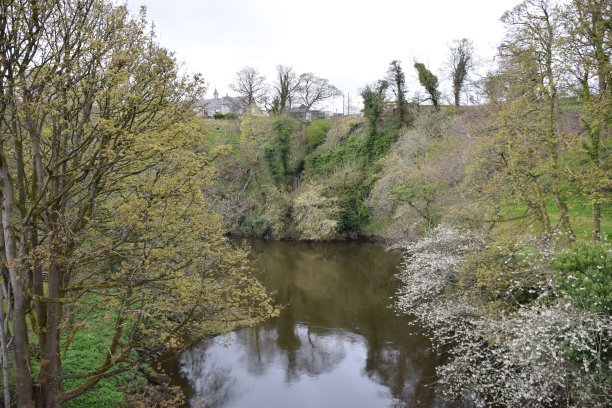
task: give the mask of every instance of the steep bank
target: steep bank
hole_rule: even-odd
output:
[[[505,235],[526,228],[537,230],[539,224],[527,216],[524,223],[505,223],[504,219],[520,217],[526,209],[524,204],[516,202],[511,191],[492,205],[483,202],[494,195],[490,189],[485,195],[478,188],[489,170],[484,159],[496,145],[496,114],[490,106],[455,108],[444,108],[437,112],[424,106],[415,113],[411,126],[401,125],[392,115],[384,116],[374,132],[363,117],[346,117],[316,121],[306,124],[286,116],[255,117],[248,116],[233,120],[202,120],[201,131],[207,135],[207,149],[221,152],[218,174],[219,182],[209,191],[214,209],[226,215],[226,230],[236,234],[282,239],[302,239],[311,240],[367,237],[395,241],[416,238],[442,222],[460,223],[465,226],[490,225]],[[589,228],[589,206],[585,198],[576,193],[568,202],[576,234],[585,234]],[[577,113],[567,109],[558,117],[562,132],[577,134],[581,131]],[[560,218],[552,194],[544,199],[553,223]],[[568,191],[579,191],[578,182],[568,180],[563,187]],[[611,217],[603,217],[603,232],[612,232]],[[570,159],[576,150],[568,149],[565,153]]]

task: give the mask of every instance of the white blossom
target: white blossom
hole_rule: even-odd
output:
[[[462,264],[465,255],[486,246],[482,237],[470,232],[460,232],[443,225],[437,228],[420,241],[403,245],[406,255],[399,277],[403,285],[397,296],[396,307],[399,312],[415,315],[430,332],[437,344],[444,345],[449,354],[449,361],[438,369],[440,388],[450,399],[473,394],[474,400],[481,405],[516,407],[599,407],[612,406],[612,391],[609,379],[612,368],[609,361],[612,333],[612,321],[609,315],[602,315],[576,308],[552,291],[550,283],[550,262],[555,254],[554,243],[549,240],[528,239],[521,243],[524,274],[533,277],[529,284],[536,282],[538,297],[515,312],[493,316],[480,312],[479,300],[456,291],[452,285]],[[522,285],[522,279],[517,276],[515,285]]]

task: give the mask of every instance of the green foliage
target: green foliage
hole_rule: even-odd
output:
[[[364,144],[365,134],[349,134],[348,139],[343,143],[333,147],[323,148],[319,148],[307,156],[305,160],[305,171],[320,175],[328,173],[332,171],[344,162],[351,161],[358,161],[363,158],[362,154],[364,149]]]
[[[424,179],[407,178],[393,187],[392,198],[394,202],[407,204],[415,210],[423,219],[427,224],[427,229],[431,229],[437,225],[441,219],[441,215],[436,211],[435,204],[440,187],[436,181]]]
[[[439,85],[437,76],[427,69],[423,63],[415,62],[414,66],[417,71],[420,84],[424,87],[430,98],[434,107],[438,110],[440,94],[438,90],[438,85]]]
[[[213,114],[213,118],[217,120],[220,119],[225,119],[225,115],[223,113],[219,112],[216,112]]]
[[[369,211],[365,204],[366,190],[362,185],[354,185],[341,188],[337,192],[339,199],[339,209],[338,232],[350,236],[358,235],[369,222]]]
[[[371,85],[366,85],[361,92],[361,95],[363,99],[364,108],[363,109],[364,115],[368,121],[374,134],[381,118],[386,98],[386,92],[389,86],[388,80],[380,80],[376,83]]]
[[[265,158],[274,181],[278,186],[286,182],[286,176],[290,176],[292,172],[289,165],[289,159],[291,147],[291,134],[299,127],[299,123],[295,119],[285,116],[278,116],[272,123],[273,134],[266,144],[263,146]]]
[[[313,149],[323,142],[331,126],[331,121],[326,119],[318,119],[311,122],[306,128],[306,143],[309,150]]]
[[[608,242],[594,243],[581,242],[575,245],[570,250],[559,255],[552,264],[555,271],[555,283],[562,292],[570,297],[575,306],[598,312],[611,314],[612,310],[612,247]]]
[[[394,142],[396,142],[399,136],[399,129],[395,128],[391,128],[377,133],[370,132],[366,140],[366,142],[362,147],[361,153],[366,157],[367,157],[369,162],[373,162],[380,158],[387,153]]]

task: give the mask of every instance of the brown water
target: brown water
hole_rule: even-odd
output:
[[[165,364],[166,371],[184,390],[192,407],[255,408],[283,407],[300,408],[329,408],[424,407],[445,406],[435,394],[435,368],[443,359],[431,349],[431,342],[408,317],[398,317],[389,306],[398,283],[394,277],[401,260],[400,255],[371,243],[330,243],[320,244],[250,240],[257,275],[271,292],[278,303],[287,305],[278,317],[253,328],[244,329],[205,341]]]

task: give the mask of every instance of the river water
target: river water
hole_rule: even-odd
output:
[[[430,341],[410,318],[396,315],[390,307],[398,283],[394,277],[401,260],[400,255],[373,243],[310,243],[249,240],[257,276],[273,294],[277,304],[286,305],[279,316],[257,326],[207,340],[164,364],[165,371],[186,393],[190,407],[222,408],[267,408],[271,407],[310,408],[443,407],[444,403],[435,395],[435,367],[442,362],[442,357],[432,350]]]

